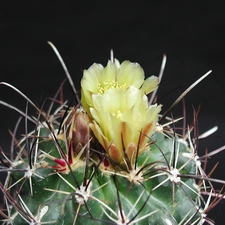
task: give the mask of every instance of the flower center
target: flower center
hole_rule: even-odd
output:
[[[104,94],[107,90],[111,89],[124,88],[126,87],[126,82],[125,84],[119,85],[117,81],[111,81],[109,82],[104,82],[101,84],[100,82],[98,85],[98,94]]]
[[[116,117],[119,119],[123,118],[122,117],[122,113],[119,109],[116,114]]]

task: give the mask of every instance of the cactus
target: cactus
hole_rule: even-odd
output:
[[[207,136],[214,132],[215,128],[199,136],[197,121],[198,110],[193,113],[193,121],[188,127],[179,128],[179,121],[186,118],[174,118],[168,114],[187,92],[209,74],[204,75],[186,90],[171,106],[164,114],[160,114],[162,106],[155,102],[160,77],[151,76],[145,80],[143,70],[139,64],[125,61],[120,64],[112,55],[106,67],[99,64],[93,64],[89,69],[84,71],[84,75],[81,81],[81,100],[78,95],[71,78],[67,71],[67,77],[75,94],[76,104],[63,101],[58,96],[62,90],[62,86],[52,101],[47,112],[38,107],[26,96],[10,84],[1,81],[1,85],[6,85],[23,96],[29,104],[37,110],[39,116],[35,118],[4,102],[1,103],[17,111],[24,117],[25,123],[31,122],[35,127],[33,131],[28,131],[26,125],[25,134],[20,140],[16,140],[16,132],[20,119],[12,135],[15,148],[10,157],[1,149],[1,166],[0,171],[7,174],[4,184],[0,183],[0,188],[4,196],[4,205],[0,212],[3,218],[1,224],[28,224],[32,225],[51,224],[116,224],[120,225],[149,224],[165,225],[202,224],[213,224],[212,220],[207,217],[207,213],[224,198],[223,189],[217,190],[213,187],[214,183],[224,185],[225,181],[211,178],[211,171],[208,176],[205,171],[206,162],[209,157],[222,151],[224,146],[202,156],[198,156],[198,140]],[[54,46],[50,43],[66,71],[66,67]],[[165,64],[165,56],[160,73],[162,74]]]

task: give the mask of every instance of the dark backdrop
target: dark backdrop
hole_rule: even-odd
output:
[[[224,104],[225,86],[225,12],[223,1],[189,1],[189,3],[181,3],[185,1],[154,1],[134,1],[64,1],[63,3],[34,1],[8,1],[0,6],[0,81],[5,81],[11,83],[32,99],[38,105],[45,96],[53,96],[65,76],[63,69],[47,42],[51,41],[56,45],[62,56],[78,89],[83,69],[87,68],[94,62],[106,64],[109,57],[110,48],[114,50],[115,57],[122,61],[126,59],[140,63],[147,75],[158,75],[163,53],[167,55],[168,59],[164,77],[159,90],[159,98],[164,106],[164,110],[192,83],[209,70],[213,70],[212,74],[201,83],[185,97],[189,122],[192,118],[192,109],[201,103],[201,110],[199,116],[199,127],[200,133],[216,125],[220,126],[216,137],[200,143],[200,155],[204,153],[206,147],[211,151],[225,144],[225,109]],[[8,128],[13,129],[18,117],[18,114],[0,105],[0,145],[5,150],[9,149],[11,143]],[[0,86],[0,99],[10,103],[25,111],[26,102],[23,98],[8,88]],[[217,160],[221,161],[214,175],[218,178],[225,178],[224,172],[225,152],[209,160],[209,170]],[[221,210],[220,216],[216,218],[217,224],[223,224],[222,219],[225,208],[223,204],[211,213],[215,215]],[[182,107],[180,103],[173,111],[174,117],[181,116]],[[67,98],[72,98],[72,93],[68,84],[65,88]]]

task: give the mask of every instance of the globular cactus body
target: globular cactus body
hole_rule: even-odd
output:
[[[182,174],[188,174],[195,175],[197,167],[194,161],[187,158],[182,155],[184,153],[190,153],[188,146],[178,140],[174,143],[174,139],[170,139],[161,134],[157,134],[151,138],[157,143],[151,145],[150,149],[146,151],[138,157],[136,170],[133,179],[138,179],[132,181],[127,172],[122,171],[112,174],[112,171],[102,170],[93,163],[89,165],[83,165],[77,168],[72,173],[66,174],[55,173],[50,169],[40,167],[35,170],[31,178],[32,187],[27,180],[23,186],[23,190],[20,194],[23,201],[26,206],[32,213],[32,215],[38,215],[43,208],[46,211],[42,218],[41,222],[52,222],[52,224],[73,224],[73,220],[78,224],[84,224],[86,220],[90,224],[103,224],[109,222],[113,224],[155,224],[177,224],[189,221],[201,220],[201,213],[199,191],[196,182],[191,178],[182,178]],[[58,155],[58,151],[53,140],[47,140],[42,139],[40,143],[39,149],[54,157]],[[24,173],[20,172],[10,174],[16,180],[21,179]],[[24,219],[18,214],[14,221],[15,224],[23,224]],[[36,162],[36,165],[43,165],[43,157]],[[23,164],[17,167],[26,170]],[[87,177],[84,176],[87,169]],[[29,194],[32,188],[32,196]],[[66,146],[61,143],[60,146]]]
[[[213,179],[208,178],[201,166],[201,158],[197,154],[197,139],[191,136],[194,125],[183,129],[182,135],[176,132],[176,128],[172,125],[176,121],[168,117],[168,124],[163,127],[159,123],[161,106],[156,104],[149,104],[146,94],[150,93],[157,88],[158,82],[157,77],[151,77],[144,81],[143,71],[139,65],[126,61],[121,64],[116,60],[112,59],[105,68],[96,63],[85,72],[81,83],[82,87],[81,105],[70,107],[63,103],[53,114],[47,116],[39,110],[41,120],[36,120],[36,128],[18,143],[19,149],[13,161],[9,160],[4,153],[5,160],[1,160],[8,174],[4,185],[0,185],[6,204],[7,214],[3,209],[1,213],[5,218],[3,224],[28,224],[33,225],[48,224],[65,225],[76,224],[116,224],[121,225],[136,224],[143,225],[150,224],[165,225],[202,224],[207,221],[206,212],[211,204],[202,197],[203,192],[216,197],[216,203],[222,199],[223,195],[214,190],[212,184]]]

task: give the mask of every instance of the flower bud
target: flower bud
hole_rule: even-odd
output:
[[[66,135],[69,149],[69,151],[73,152],[73,154],[78,154],[83,147],[87,145],[91,138],[90,130],[89,125],[91,121],[89,115],[82,109],[84,108],[75,108],[73,109],[72,109],[68,118],[66,122],[67,126],[67,131]]]

